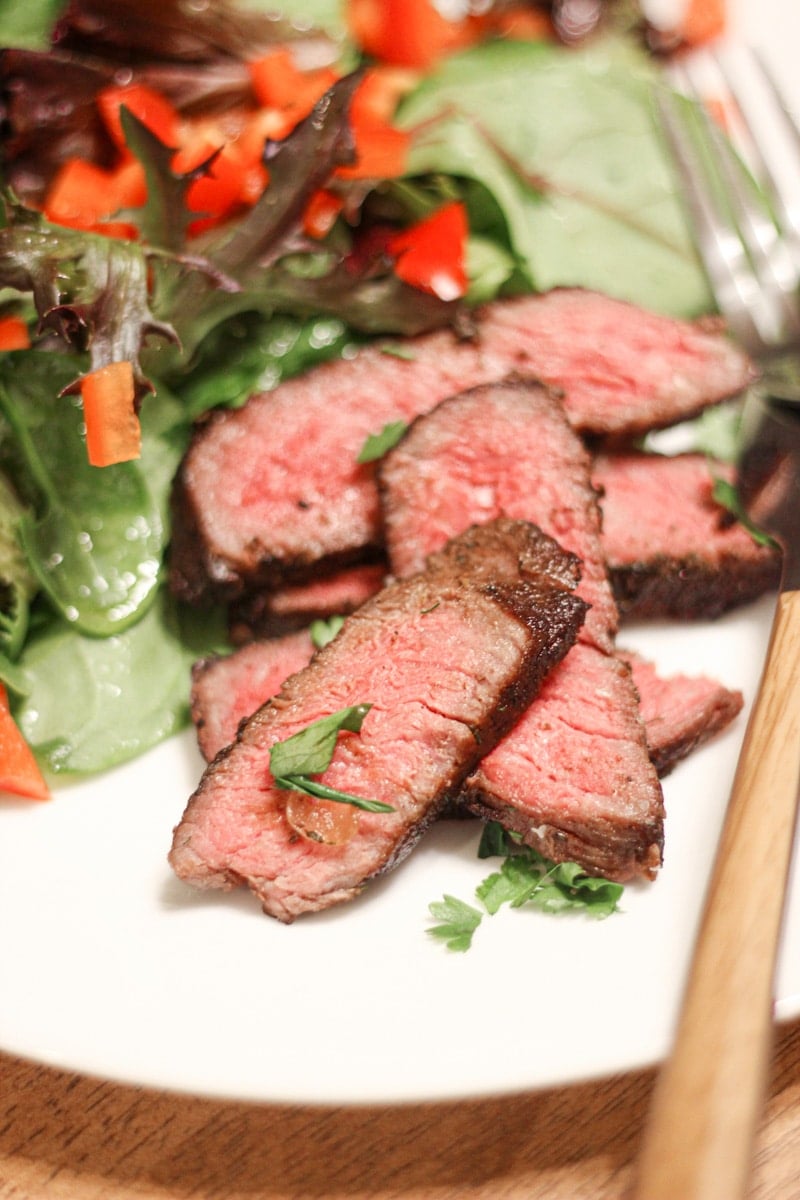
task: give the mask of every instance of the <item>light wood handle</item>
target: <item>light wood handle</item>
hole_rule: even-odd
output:
[[[707,898],[673,1050],[659,1077],[639,1162],[635,1196],[639,1200],[736,1200],[746,1194],[754,1139],[766,1084],[772,1033],[773,976],[791,854],[800,779],[800,590],[779,596],[762,680],[747,728]]]

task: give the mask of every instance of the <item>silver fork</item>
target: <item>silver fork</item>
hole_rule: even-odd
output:
[[[671,70],[677,89],[694,103],[682,111],[676,94],[664,91],[659,98],[660,117],[681,176],[696,243],[716,300],[733,333],[751,354],[759,358],[800,346],[800,134],[786,102],[758,53],[741,48],[735,60],[721,52],[708,52],[680,63]],[[726,96],[728,103],[723,110],[731,124],[728,138],[707,108],[707,101]]]
[[[672,1052],[658,1079],[639,1162],[635,1193],[638,1200],[738,1200],[746,1194],[755,1135],[767,1081],[772,1029],[773,976],[800,789],[800,409],[767,403],[742,461],[742,469],[769,451],[771,499],[757,517],[778,539],[783,550],[783,577],[762,679],[747,728],[700,927]],[[661,107],[664,125],[685,189],[698,247],[719,306],[736,335],[760,360],[785,351],[800,352],[800,241],[793,200],[778,183],[779,170],[796,164],[800,180],[800,139],[789,125],[792,162],[766,162],[765,135],[752,134],[750,91],[737,88],[737,122],[749,137],[749,162],[761,177],[758,187],[706,114],[665,94]],[[756,70],[775,122],[789,119],[759,65]],[[713,58],[703,68],[725,78],[725,64]]]

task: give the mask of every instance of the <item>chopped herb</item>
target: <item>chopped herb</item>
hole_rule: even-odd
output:
[[[500,823],[495,821],[488,821],[484,825],[477,853],[479,859],[498,856],[504,856],[510,853],[512,848],[508,840],[510,836]]]
[[[317,619],[311,622],[310,634],[313,645],[316,649],[320,649],[332,641],[344,623],[344,617],[340,615],[334,615],[327,619]]]
[[[399,420],[394,422],[387,423],[378,434],[372,434],[367,437],[357,457],[357,463],[363,464],[378,460],[382,457],[400,441],[408,427],[407,422]]]
[[[446,893],[441,901],[432,902],[429,906],[430,915],[439,923],[430,927],[427,932],[432,936],[444,940],[448,948],[454,951],[464,952],[471,947],[473,934],[482,921],[481,911]]]
[[[370,800],[326,786],[303,775],[275,776],[275,781],[278,786],[285,789],[296,791],[320,799],[324,799],[348,804],[364,811],[382,813],[394,811],[393,806],[377,801]]]
[[[318,782],[308,777],[323,773],[329,765],[333,756],[339,732],[346,731],[358,733],[371,704],[362,704],[348,707],[319,719],[289,738],[272,746],[270,753],[270,769],[278,787],[303,793],[311,796],[350,804],[363,810],[373,812],[392,812],[392,806],[339,791]]]
[[[712,494],[714,500],[733,515],[746,530],[758,545],[776,547],[777,543],[768,533],[758,527],[750,518],[734,485],[718,477],[714,479]]]
[[[504,857],[500,869],[486,877],[476,888],[475,895],[489,915],[495,915],[505,903],[514,909],[529,904],[546,913],[578,911],[596,919],[602,919],[617,911],[623,886],[603,878],[589,876],[578,863],[554,863],[532,848],[520,844],[519,835],[505,831],[498,822],[488,822],[484,827],[478,850],[478,858]],[[446,940],[449,948],[463,951],[469,948],[473,934],[482,917],[480,911],[453,897],[445,896],[445,903],[430,904],[430,912],[444,923],[427,931]]]
[[[516,908],[529,903],[543,911],[553,913],[580,909],[587,915],[601,920],[616,911],[623,887],[604,879],[590,876],[576,863],[553,863],[528,846],[505,859],[499,871],[487,877],[476,889],[476,894],[491,915],[495,914],[504,903]]]

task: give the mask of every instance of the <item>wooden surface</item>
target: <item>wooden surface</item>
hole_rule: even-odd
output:
[[[450,1104],[388,1108],[316,1109],[224,1103],[141,1090],[47,1069],[0,1054],[0,1200],[141,1200],[170,1197],[198,1200],[337,1200],[368,1197],[385,1200],[617,1200],[627,1195],[655,1073],[647,1071],[517,1097]],[[793,1200],[800,1195],[800,1021],[777,1028],[769,1100],[757,1144],[751,1195],[758,1200]],[[513,1036],[506,1051],[513,1055]]]

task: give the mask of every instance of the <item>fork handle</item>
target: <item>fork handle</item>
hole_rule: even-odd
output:
[[[772,987],[800,784],[800,590],[779,595],[764,671],[745,736],[695,950],[673,1050],[658,1079],[640,1160],[634,1195],[637,1200],[733,1200],[746,1195],[755,1135],[767,1082],[772,1030]]]

